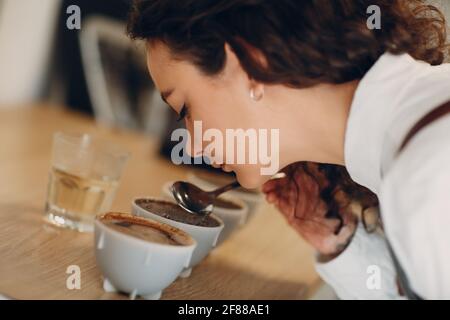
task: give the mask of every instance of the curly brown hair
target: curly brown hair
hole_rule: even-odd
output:
[[[243,68],[251,78],[263,83],[284,85],[297,88],[305,88],[321,83],[339,84],[362,78],[381,55],[387,52],[395,54],[409,53],[413,58],[437,65],[443,62],[446,45],[446,25],[444,16],[438,9],[419,0],[275,0],[136,0],[129,16],[128,33],[131,38],[152,41],[161,41],[166,44],[175,58],[191,61],[206,75],[218,75],[225,65],[225,44],[228,43],[240,61]],[[343,190],[349,197],[361,202],[363,207],[377,206],[377,198],[373,193],[353,182],[345,168],[340,166],[321,164],[320,168],[331,182],[321,192],[321,198],[329,204],[329,217],[339,217],[339,208],[333,196]],[[367,27],[367,8],[375,4],[382,10],[382,28],[372,30]],[[254,56],[255,49],[267,59],[265,64]]]

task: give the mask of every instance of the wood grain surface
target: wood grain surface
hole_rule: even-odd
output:
[[[189,171],[184,167],[178,167],[157,155],[157,143],[151,138],[132,132],[99,126],[89,117],[69,112],[62,108],[54,106],[37,105],[6,109],[0,112],[0,235],[0,293],[16,299],[127,299],[125,295],[105,293],[102,288],[101,275],[95,264],[92,234],[83,234],[50,226],[43,221],[44,204],[46,196],[52,137],[54,131],[79,132],[90,133],[116,142],[126,147],[133,155],[127,164],[112,210],[130,212],[130,200],[136,196],[159,196],[161,186],[165,181],[184,178]],[[272,207],[265,205],[258,215],[221,246],[217,248],[199,265],[193,271],[191,277],[177,280],[163,292],[162,299],[302,299],[310,296],[321,282],[313,268],[313,252]],[[67,290],[66,281],[69,276],[66,272],[69,265],[78,265],[81,270],[81,290]]]

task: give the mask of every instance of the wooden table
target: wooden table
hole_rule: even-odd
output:
[[[42,219],[46,194],[52,136],[55,131],[86,132],[115,141],[127,147],[132,153],[132,157],[127,165],[112,210],[130,212],[130,199],[140,195],[160,196],[160,186],[167,180],[183,179],[187,172],[186,168],[178,167],[157,155],[157,143],[150,138],[137,133],[98,126],[88,117],[66,111],[61,108],[48,106],[27,106],[0,111],[0,293],[18,299],[125,299],[124,295],[105,293],[102,288],[101,275],[95,264],[92,234],[83,234],[47,225]],[[313,268],[313,252],[302,239],[287,225],[282,216],[269,206],[265,206],[258,215],[194,269],[190,278],[177,280],[163,292],[162,299],[302,299],[310,296],[321,282]],[[81,270],[81,290],[70,290],[66,288],[67,268],[71,265],[78,265]]]

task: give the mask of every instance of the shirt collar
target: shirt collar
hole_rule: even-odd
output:
[[[383,151],[393,154],[396,145],[400,143],[399,138],[405,134],[409,126],[417,117],[416,112],[409,113],[398,127],[394,136],[390,135],[388,131],[405,107],[411,109],[415,103],[405,103],[405,98],[414,86],[415,79],[429,69],[429,65],[415,60],[407,54],[397,55],[387,53],[382,55],[360,82],[357,89],[352,103],[346,130],[344,155],[347,170],[354,181],[368,188],[376,194],[379,189],[381,178],[382,162],[384,156]],[[387,139],[393,141],[387,148],[384,143]]]

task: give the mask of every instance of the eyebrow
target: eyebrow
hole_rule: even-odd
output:
[[[174,90],[175,89],[168,89],[170,90],[163,91],[161,94],[161,98],[166,104],[170,104],[167,101],[168,99],[172,94]]]

